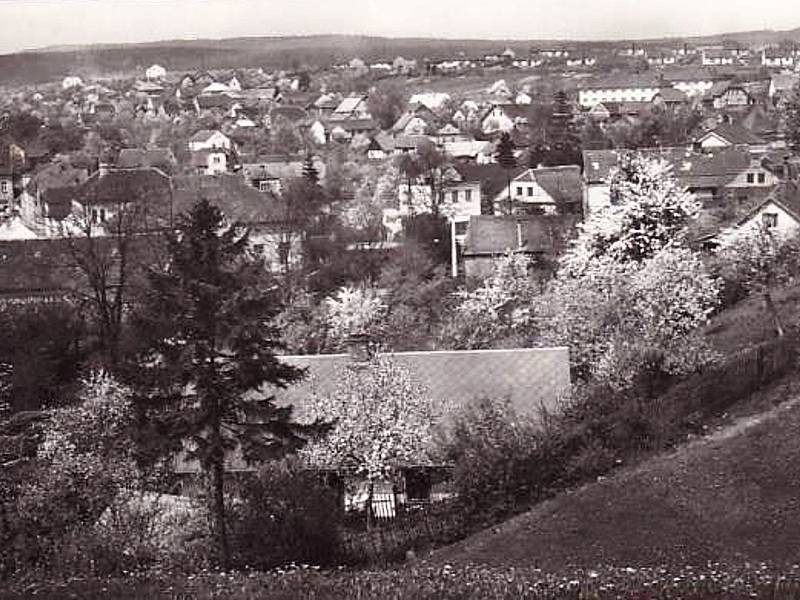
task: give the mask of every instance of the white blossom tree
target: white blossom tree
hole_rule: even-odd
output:
[[[773,298],[775,288],[790,282],[796,277],[800,260],[800,242],[796,235],[784,235],[760,224],[754,227],[731,228],[722,232],[715,252],[718,259],[721,272],[726,279],[735,281],[749,293],[760,295],[773,323],[775,333],[779,336],[784,336],[784,327]]]
[[[337,342],[342,342],[350,336],[359,335],[374,335],[377,331],[380,324],[386,312],[386,307],[376,289],[367,286],[355,287],[348,286],[339,289],[334,295],[326,298],[327,318],[330,333]]]
[[[538,290],[536,285],[529,273],[530,259],[522,253],[509,252],[496,261],[492,274],[478,287],[471,291],[461,290],[457,295],[459,302],[450,321],[446,335],[455,347],[472,349],[492,347],[502,340],[512,338],[517,334],[526,332],[532,323],[532,301]]]
[[[332,431],[326,436],[309,444],[300,453],[312,465],[323,468],[352,468],[357,476],[365,478],[368,484],[367,517],[369,521],[375,482],[394,478],[401,467],[423,465],[428,458],[433,439],[433,425],[438,414],[427,390],[413,380],[408,369],[389,357],[374,357],[368,364],[342,368],[334,393],[327,395],[316,395],[308,401],[313,419],[334,423]]]
[[[636,154],[622,159],[622,163],[611,182],[611,205],[593,214],[580,227],[580,232],[572,246],[561,262],[561,268],[573,274],[581,274],[596,259],[608,259],[616,263],[638,262],[652,256],[665,246],[679,244],[683,241],[688,223],[697,216],[701,205],[694,196],[679,186],[672,172],[672,166],[663,160],[646,158]]]

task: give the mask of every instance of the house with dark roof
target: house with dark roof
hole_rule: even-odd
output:
[[[191,137],[188,143],[188,147],[191,152],[209,149],[216,149],[231,150],[233,146],[231,139],[223,133],[217,130],[211,130],[205,129],[197,132]]]
[[[497,259],[510,252],[518,252],[530,257],[533,268],[541,272],[549,272],[555,260],[566,248],[570,239],[574,236],[579,219],[578,215],[565,215],[544,214],[520,216],[494,215],[471,216],[468,226],[462,254],[465,275],[469,279],[484,279],[493,272]]]
[[[771,194],[758,204],[736,223],[735,228],[741,231],[764,228],[785,239],[800,234],[800,188],[794,181],[786,182],[775,188]]]
[[[708,151],[720,148],[738,147],[747,149],[752,152],[765,152],[767,148],[767,142],[741,125],[730,123],[722,123],[696,137],[695,144],[704,151]]]
[[[729,108],[738,108],[745,107],[755,104],[755,99],[749,92],[743,84],[737,83],[730,80],[716,81],[713,86],[707,91],[703,97],[703,103],[712,108],[717,110]]]
[[[252,253],[263,260],[266,266],[277,272],[283,270],[287,265],[300,263],[302,232],[293,231],[289,212],[286,205],[279,197],[268,191],[262,192],[249,185],[239,176],[231,174],[225,174],[212,178],[185,176],[176,178],[174,188],[174,206],[175,214],[186,212],[199,200],[204,199],[219,207],[229,222],[245,226],[249,233],[250,248]]]
[[[152,148],[148,149],[136,148],[125,148],[120,150],[116,162],[116,166],[120,168],[134,168],[155,167],[167,173],[173,173],[177,165],[176,157],[170,148]]]
[[[331,120],[356,119],[372,119],[368,107],[368,96],[365,94],[351,94],[342,100],[331,115]]]
[[[571,214],[582,215],[584,205],[584,190],[579,166],[575,165],[532,168],[524,170],[511,179],[510,185],[500,191],[492,200],[495,214]]]
[[[246,185],[261,192],[266,192],[274,194],[280,194],[282,190],[282,182],[294,178],[301,177],[303,172],[304,157],[299,155],[290,156],[274,155],[257,156],[247,156],[242,158],[240,174]],[[320,179],[324,177],[326,167],[323,161],[315,156],[312,160]]]

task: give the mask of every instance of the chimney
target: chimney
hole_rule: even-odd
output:
[[[348,335],[345,341],[347,352],[353,364],[358,365],[367,363],[376,355],[376,343],[373,337],[368,334],[362,333]]]

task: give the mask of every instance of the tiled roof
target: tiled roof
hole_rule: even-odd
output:
[[[580,167],[576,165],[566,165],[568,166],[543,167],[532,169],[528,169],[516,177],[513,181],[535,181],[560,205],[580,205],[583,200],[583,187],[581,181]]]
[[[213,135],[220,132],[214,130],[203,129],[197,132],[191,137],[190,142],[205,142],[209,140]]]
[[[194,204],[201,199],[206,199],[220,208],[229,220],[245,224],[282,223],[286,220],[285,206],[278,198],[267,193],[259,191],[245,184],[241,177],[230,174],[225,174],[212,178],[187,176],[175,179],[174,208],[176,214],[189,211]]]
[[[666,102],[688,102],[688,96],[682,91],[672,87],[663,87],[659,90],[658,95]]]
[[[492,199],[500,192],[507,187],[509,178],[512,178],[524,169],[520,168],[507,170],[498,164],[476,165],[478,164],[458,164],[454,166],[455,171],[458,173],[462,181],[479,181],[481,184],[481,191],[484,196]]]
[[[777,92],[784,92],[792,90],[800,80],[800,75],[792,73],[782,73],[773,75],[771,80],[772,88]]]
[[[701,140],[708,135],[713,133],[723,138],[732,144],[737,145],[756,145],[765,144],[764,140],[750,131],[740,125],[724,123],[715,127],[698,138]]]
[[[584,178],[588,183],[596,183],[607,182],[611,179],[612,170],[618,166],[620,158],[620,152],[613,150],[588,150],[583,152]]]
[[[349,96],[343,99],[337,107],[334,112],[339,113],[349,114],[356,110],[359,104],[366,99],[366,96],[360,95],[356,95],[352,96]]]
[[[656,88],[661,87],[660,81],[656,76],[643,74],[635,74],[619,73],[621,74],[611,75],[595,81],[585,84],[581,89],[597,89],[601,90],[610,89],[627,89],[650,88]]]
[[[277,117],[281,117],[293,122],[302,121],[308,117],[306,110],[298,106],[286,105],[288,106],[277,106],[272,109],[270,113],[271,120]]]
[[[571,215],[535,215],[522,217],[510,216],[481,215],[471,217],[467,231],[463,255],[467,257],[500,255],[508,251],[522,250],[526,252],[556,255],[564,249],[577,223],[576,217]]]
[[[141,149],[137,148],[125,148],[120,151],[117,160],[117,166],[121,168],[150,167],[168,168],[174,165],[176,160],[174,155],[170,148]]]
[[[539,416],[541,406],[555,411],[570,386],[567,348],[534,348],[527,349],[418,352],[398,352],[391,355],[392,359],[409,370],[409,376],[429,394],[440,414],[436,424],[446,427],[452,424],[454,417],[467,403],[486,396],[506,398],[520,414],[535,417]],[[298,367],[307,369],[307,377],[284,389],[265,388],[265,394],[274,395],[279,406],[293,405],[293,415],[300,423],[313,419],[313,404],[315,397],[324,398],[333,394],[344,370],[354,364],[348,355],[331,355],[281,356],[281,360]]]

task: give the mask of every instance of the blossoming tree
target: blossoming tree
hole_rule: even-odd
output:
[[[322,468],[353,468],[356,475],[365,478],[368,484],[367,517],[369,523],[373,495],[376,482],[394,478],[402,466],[425,464],[431,444],[436,411],[429,393],[412,379],[409,370],[389,357],[383,356],[374,358],[366,365],[353,365],[342,369],[334,392],[328,395],[316,395],[308,401],[314,420],[335,423],[331,432],[326,436],[308,444],[301,452],[310,464]]]

